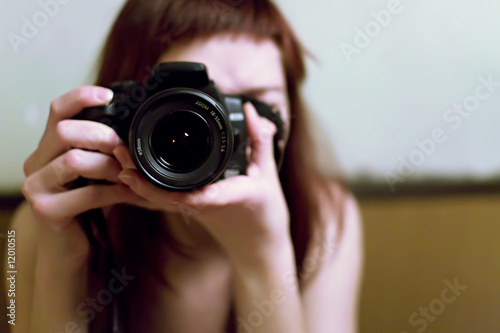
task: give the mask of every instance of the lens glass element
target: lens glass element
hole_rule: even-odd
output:
[[[151,148],[155,156],[161,164],[171,171],[180,172],[190,172],[200,167],[206,161],[211,149],[211,132],[208,123],[197,113],[190,111],[176,111],[168,114],[160,120],[154,129],[151,138]]]

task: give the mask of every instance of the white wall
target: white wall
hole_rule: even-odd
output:
[[[316,62],[309,61],[310,76],[306,86],[306,95],[319,120],[325,127],[325,139],[333,142],[340,164],[351,179],[363,175],[383,181],[388,173],[402,181],[416,180],[429,176],[465,178],[490,178],[500,173],[500,86],[493,87],[491,93],[484,87],[477,90],[482,99],[472,112],[464,111],[464,117],[450,111],[454,104],[473,103],[477,100],[474,96],[482,78],[500,82],[500,2],[453,0],[322,0],[302,1],[278,0],[307,47],[317,58]],[[0,113],[0,191],[15,191],[23,178],[22,163],[36,145],[42,133],[51,100],[78,85],[91,82],[90,72],[105,34],[122,1],[70,0],[31,37],[15,51],[8,37],[10,32],[22,35],[23,19],[33,20],[42,10],[37,0],[18,2],[0,0],[0,76]],[[368,41],[361,38],[357,28],[372,34]],[[416,141],[427,142],[427,153],[417,146]],[[383,16],[383,26],[376,21],[373,11]],[[433,131],[439,143],[429,144]],[[404,159],[411,172],[400,168]]]
[[[489,178],[500,173],[500,86],[472,112],[464,118],[448,111],[454,104],[473,103],[476,86],[480,85],[479,77],[487,78],[491,75],[495,82],[500,82],[500,1],[436,0],[402,1],[380,0],[321,0],[302,2],[281,0],[286,12],[292,17],[300,35],[319,60],[311,65],[311,79],[306,87],[307,94],[322,123],[328,127],[327,139],[333,140],[341,164],[351,177],[362,174],[384,180],[386,172],[391,172],[407,180],[421,179],[427,176],[466,178]],[[443,136],[429,156],[420,153],[415,141],[429,139],[435,129],[442,129]],[[373,29],[370,43],[366,46],[357,39],[357,50],[350,49],[346,44],[356,47],[357,28],[363,30]],[[373,13],[396,8],[384,28],[376,24]],[[407,160],[415,171],[409,176],[398,174],[400,159]],[[343,54],[341,46],[350,51]]]

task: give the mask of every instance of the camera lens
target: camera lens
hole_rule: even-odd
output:
[[[157,124],[153,131],[151,138],[151,149],[157,160],[169,170],[177,172],[190,172],[200,167],[206,160],[209,155],[211,148],[211,133],[209,125],[201,116],[194,112],[190,111],[174,111],[164,116]]]
[[[215,99],[202,91],[189,88],[181,87],[162,90],[149,98],[137,110],[130,124],[128,141],[132,158],[137,168],[151,183],[167,190],[186,191],[200,188],[224,176],[224,172],[233,154],[234,142],[234,135],[232,125],[224,106]]]

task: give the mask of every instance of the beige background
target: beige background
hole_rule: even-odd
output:
[[[429,323],[425,332],[448,333],[491,333],[500,332],[500,194],[490,195],[463,195],[361,200],[361,206],[364,217],[366,256],[365,277],[361,305],[361,333],[383,333],[418,332],[416,327],[410,325],[409,316],[421,307],[428,307],[432,301],[441,297],[441,290],[446,287],[443,280],[453,282],[456,276],[460,285],[466,285],[467,289],[437,317],[433,323]]]

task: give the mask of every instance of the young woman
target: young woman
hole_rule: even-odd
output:
[[[26,179],[21,189],[28,201],[20,207],[13,223],[18,235],[18,280],[17,311],[18,322],[12,332],[111,332],[115,326],[125,332],[343,332],[356,332],[361,266],[361,242],[360,221],[355,201],[339,183],[322,175],[316,165],[303,102],[298,91],[305,75],[303,50],[286,21],[273,4],[266,0],[215,1],[128,0],[118,17],[107,40],[96,86],[80,87],[54,100],[51,105],[47,127],[38,147],[25,163]],[[224,179],[192,192],[170,192],[154,186],[138,173],[127,148],[111,128],[96,122],[70,119],[86,107],[104,105],[112,101],[111,82],[127,80],[145,81],[156,62],[187,61],[204,63],[220,91],[226,94],[246,94],[266,102],[282,114],[287,139],[283,165],[279,171],[274,160],[272,137],[277,128],[247,103],[244,108],[248,123],[250,150],[247,175]],[[95,208],[103,209],[114,255],[113,270],[104,277],[95,275],[88,266],[94,252],[77,218],[78,214]],[[109,185],[95,184],[75,189],[67,185],[79,177],[108,180]]]

